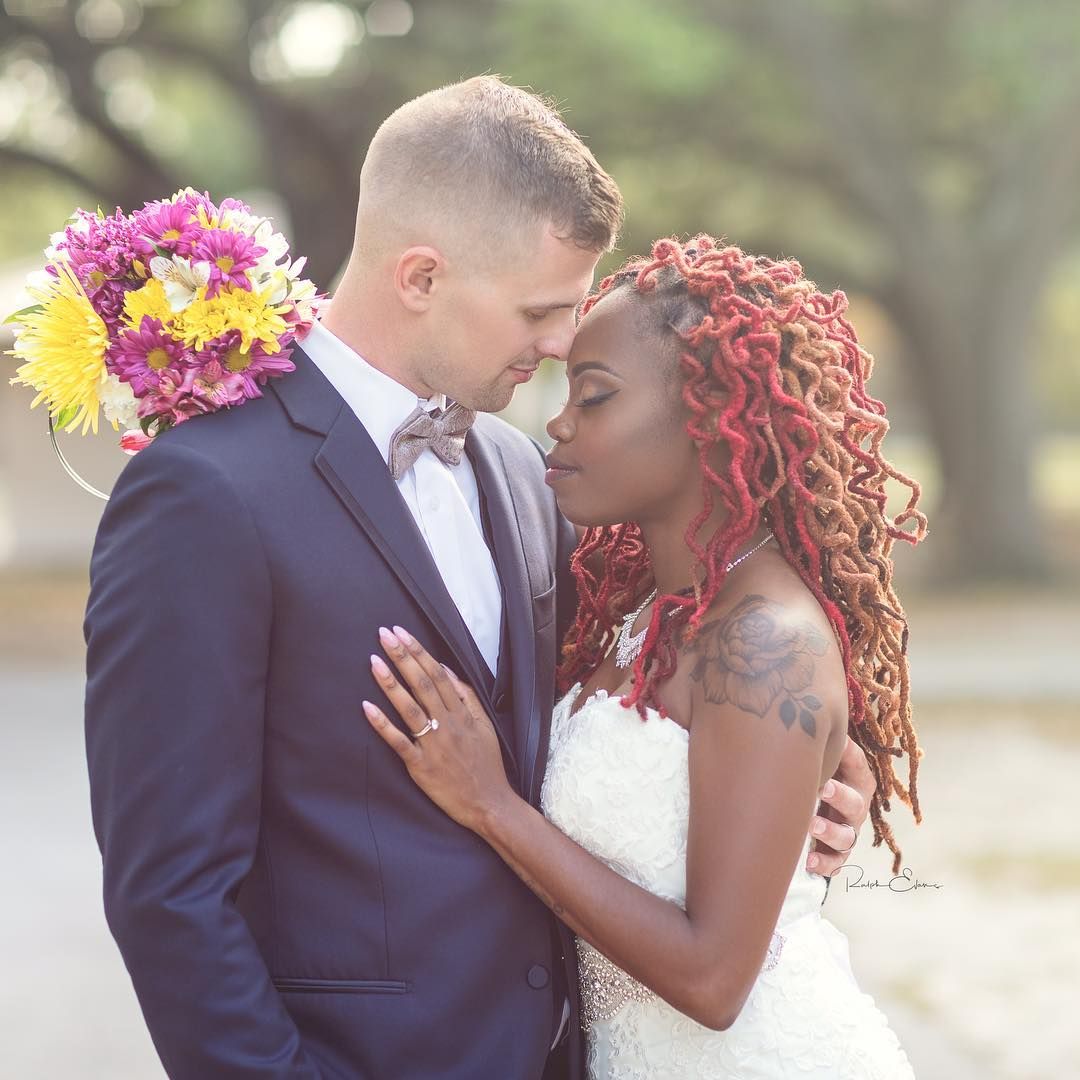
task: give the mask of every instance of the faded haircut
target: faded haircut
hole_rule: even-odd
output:
[[[372,141],[361,174],[357,249],[376,249],[388,236],[411,243],[432,243],[434,233],[457,247],[459,256],[494,254],[516,248],[526,229],[550,222],[559,237],[597,255],[615,247],[624,210],[619,188],[576,133],[564,123],[554,105],[530,91],[510,85],[497,76],[485,75],[433,90],[402,105],[383,122]]]

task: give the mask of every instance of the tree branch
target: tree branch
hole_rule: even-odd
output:
[[[49,157],[23,147],[11,144],[0,144],[0,162],[9,163],[13,166],[25,166],[45,170],[87,191],[100,201],[111,202],[114,194],[108,185],[99,179],[81,172],[70,164],[59,159]]]
[[[839,21],[818,7],[811,11],[805,5],[784,0],[760,0],[746,25],[757,27],[756,33],[771,50],[779,49],[791,70],[797,73],[836,145],[836,172],[844,187],[895,239],[929,231],[928,209],[908,174],[909,156],[901,138],[872,105],[872,94],[857,75],[849,58],[855,53]]]
[[[35,38],[48,49],[56,66],[64,73],[71,83],[70,106],[79,117],[96,131],[124,160],[123,174],[136,173],[150,186],[162,190],[171,186],[174,179],[166,173],[161,164],[141,143],[121,130],[105,113],[98,87],[93,82],[92,63],[102,48],[90,44],[77,33],[68,18],[68,32],[58,32],[39,20],[11,17],[0,9],[0,36],[13,36],[17,32]]]

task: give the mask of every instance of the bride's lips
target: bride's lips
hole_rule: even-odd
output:
[[[548,467],[545,477],[545,482],[550,485],[575,473],[579,470],[578,469],[563,462],[552,455],[548,454],[545,459]]]

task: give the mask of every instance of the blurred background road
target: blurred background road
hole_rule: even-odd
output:
[[[1080,836],[1075,807],[1080,758],[1080,189],[1080,7],[1062,0],[1026,6],[999,0],[757,0],[612,0],[604,5],[551,0],[0,0],[0,314],[21,306],[21,282],[74,205],[131,208],[187,185],[244,198],[275,219],[320,285],[331,291],[351,239],[358,167],[373,129],[396,105],[429,87],[488,70],[551,94],[622,186],[630,210],[623,242],[604,270],[663,235],[708,230],[753,251],[797,257],[823,288],[844,288],[861,338],[878,360],[870,389],[890,406],[885,455],[922,482],[932,535],[917,551],[897,551],[897,584],[910,618],[914,714],[923,747],[921,828],[899,804],[890,818],[904,848],[907,878],[890,886],[889,860],[864,839],[832,888],[825,912],[849,935],[856,974],[894,1022],[922,1080],[1038,1080],[1080,1077]],[[99,856],[91,833],[82,739],[82,619],[89,551],[102,505],[64,478],[27,392],[0,388],[0,845],[6,871],[1,896],[0,1077],[135,1080],[163,1076],[101,913]],[[563,399],[563,373],[553,363],[517,396],[506,417],[537,435]],[[93,483],[108,490],[124,460],[108,431],[96,440],[65,437],[65,451]]]

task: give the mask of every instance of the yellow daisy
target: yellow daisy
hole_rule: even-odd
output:
[[[107,378],[105,352],[109,340],[106,326],[94,310],[84,290],[68,266],[62,263],[57,267],[59,276],[46,286],[27,288],[37,305],[20,314],[21,329],[10,353],[23,361],[10,384],[30,386],[38,392],[30,407],[47,400],[50,413],[69,433],[82,423],[82,435],[91,429],[97,434],[100,391]]]
[[[258,292],[227,286],[219,291],[213,299],[198,298],[185,309],[175,325],[189,347],[200,350],[210,341],[231,330],[238,330],[241,335],[241,347],[246,353],[256,340],[261,343],[265,353],[272,354],[280,351],[279,337],[289,329],[282,316],[290,310],[291,304],[273,305],[269,303],[270,291]]]
[[[150,278],[143,287],[127,292],[124,298],[124,313],[127,324],[136,329],[140,329],[144,315],[159,320],[163,326],[168,326],[174,316],[163,282],[155,278]]]

